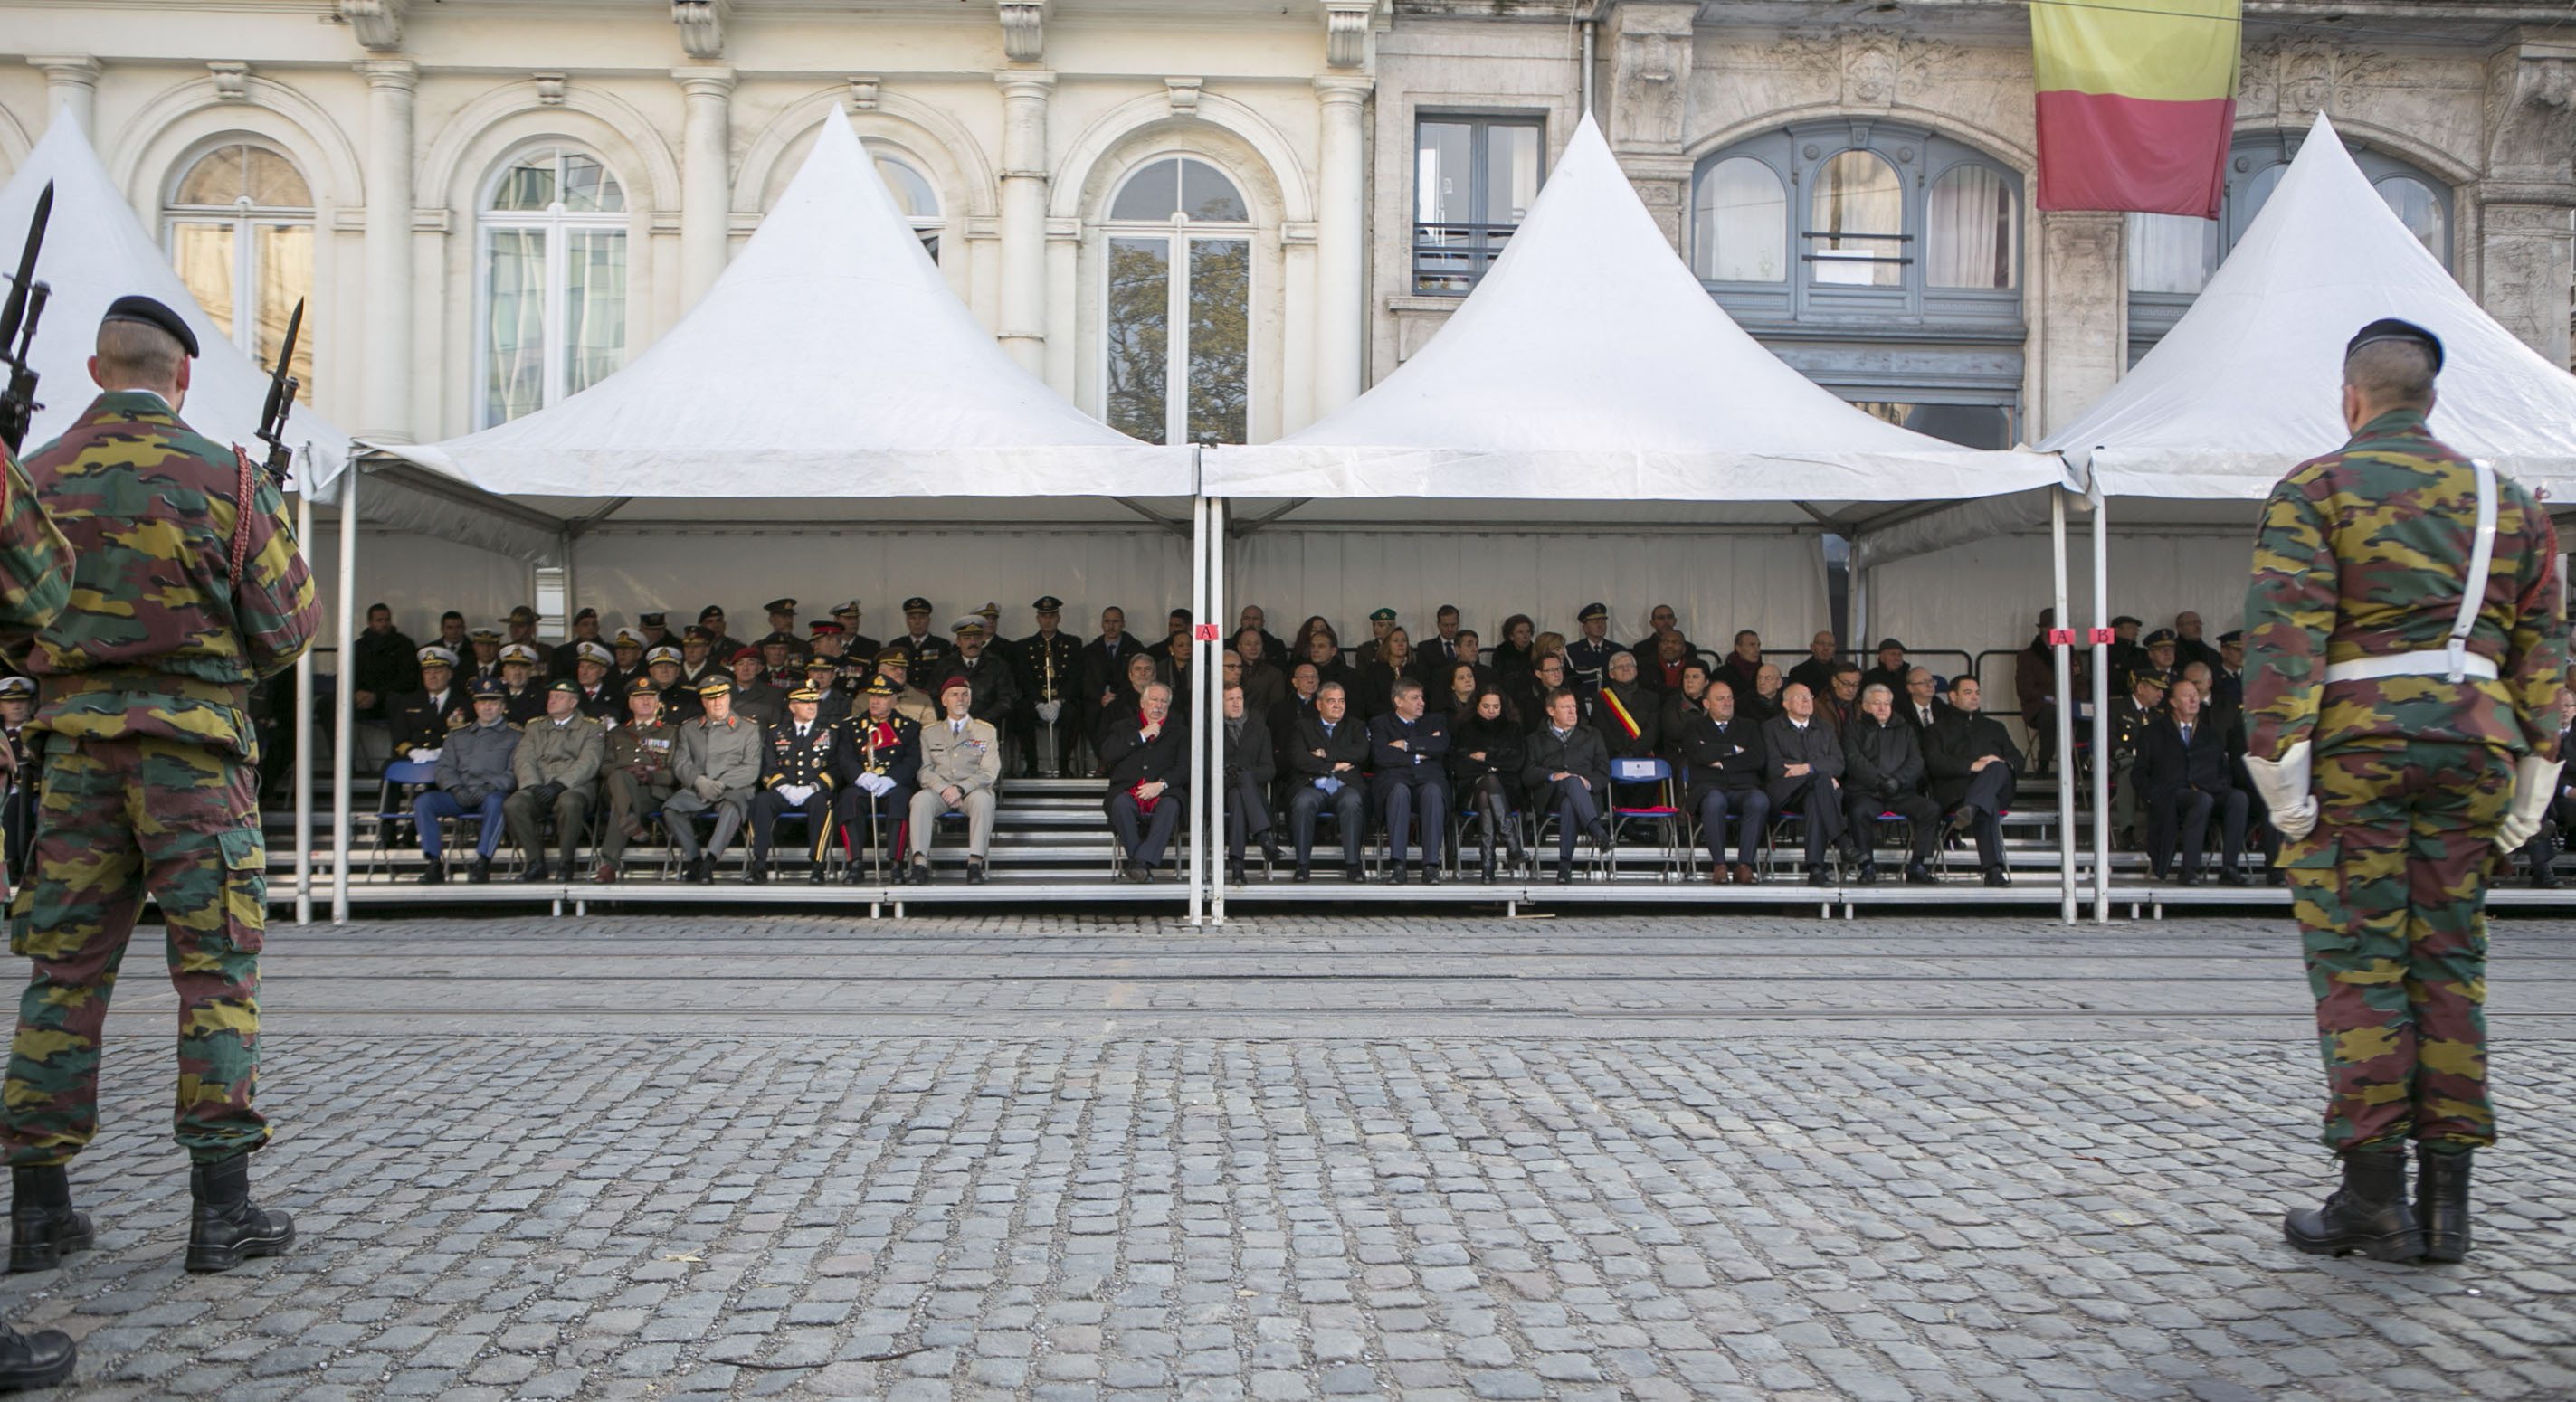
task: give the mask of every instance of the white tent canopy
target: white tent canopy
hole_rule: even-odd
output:
[[[552,500],[566,519],[593,514],[583,503],[635,499],[631,515],[689,519],[708,498],[785,502],[835,498],[1085,496],[1187,497],[1194,489],[1189,451],[1140,444],[1080,412],[1012,360],[957,299],[901,216],[848,124],[829,120],[802,168],[739,256],[687,317],[622,370],[556,406],[469,436],[429,446],[383,445],[385,451],[499,494]]]
[[[35,274],[52,292],[29,357],[41,377],[38,397],[45,407],[35,414],[26,448],[30,450],[62,434],[99,392],[87,370],[100,320],[115,297],[144,294],[169,305],[188,321],[201,346],[181,415],[209,439],[262,451],[255,437],[271,380],[193,298],[165,253],[119,192],[70,113],[58,113],[23,165],[0,191],[0,241],[11,270],[36,203],[49,181],[56,190],[49,230]],[[307,486],[336,474],[351,452],[349,437],[300,405],[290,414],[286,438],[296,455],[295,483]]]
[[[2540,356],[2488,315],[2382,201],[2320,114],[2292,164],[2254,222],[2181,320],[2109,394],[2041,445],[2064,453],[2102,496],[2258,500],[2296,463],[2333,450],[2349,437],[2338,410],[2341,364],[2347,339],[2364,324],[2392,315],[2423,325],[2443,339],[2446,358],[2431,428],[2441,440],[2565,501],[2576,488],[2576,377]]]
[[[1329,417],[1272,445],[1214,449],[1206,456],[1202,480],[1210,496],[1331,499],[1403,497],[1808,503],[1915,501],[1973,497],[2058,483],[2064,472],[2057,460],[2023,452],[1971,451],[1897,427],[1844,402],[1774,357],[1720,309],[1677,257],[1587,116],[1503,256],[1430,343],[1383,382]]]

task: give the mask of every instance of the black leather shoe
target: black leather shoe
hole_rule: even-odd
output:
[[[910,884],[926,887],[932,883],[932,868],[926,857],[915,857],[911,865],[910,874]]]
[[[1909,863],[1904,871],[1904,882],[1910,885],[1939,885],[1939,878],[1922,863]]]
[[[756,859],[746,867],[744,879],[747,884],[765,884],[768,878],[767,864],[763,861]]]
[[[2196,887],[2203,884],[2203,877],[2200,872],[2187,870],[2180,873],[2175,880],[2175,884],[2185,887]]]
[[[2532,874],[2532,884],[2536,889],[2554,890],[2563,888],[2564,882],[2551,865],[2535,864]]]
[[[75,1369],[77,1354],[75,1343],[67,1334],[52,1329],[24,1335],[5,1325],[0,1325],[0,1391],[17,1391],[53,1386],[67,1379]]]
[[[1145,884],[1151,879],[1144,864],[1130,858],[1122,864],[1122,878],[1135,884]]]
[[[967,864],[967,880],[969,884],[976,885],[987,884],[988,873],[985,859],[970,857]]]
[[[2244,871],[2230,868],[2221,870],[2218,876],[2218,883],[2230,887],[2247,887],[2252,884],[2251,879]]]
[[[250,1201],[247,1168],[250,1156],[247,1151],[217,1161],[192,1163],[191,1186],[193,1205],[190,1240],[184,1262],[185,1270],[198,1273],[228,1271],[247,1258],[282,1254],[296,1239],[291,1221],[284,1212],[262,1209]]]
[[[1279,843],[1265,834],[1260,845],[1260,849],[1266,861],[1273,865],[1281,864],[1286,858]]]
[[[1483,858],[1480,865],[1480,879],[1483,884],[1492,884],[1496,878],[1496,869],[1494,859],[1489,852]]]
[[[825,885],[828,879],[826,868],[821,862],[815,862],[809,872],[808,881],[810,885]]]
[[[2010,875],[2006,869],[2000,866],[1986,869],[1983,876],[1984,886],[1998,888],[2011,886]]]
[[[703,856],[691,859],[684,879],[691,884],[712,884],[712,858]]]
[[[866,864],[853,858],[843,870],[842,883],[854,886],[864,884],[866,873]]]
[[[446,874],[442,863],[432,859],[417,879],[419,884],[442,884],[446,879]]]
[[[1852,879],[1858,884],[1875,884],[1878,875],[1874,861],[1863,861]]]
[[[62,1255],[91,1248],[95,1240],[90,1219],[73,1207],[69,1191],[67,1165],[16,1166],[13,1170],[12,1236],[9,1268],[13,1273],[57,1268]]]
[[[1408,882],[1408,874],[1406,866],[1400,861],[1391,862],[1385,880],[1388,885],[1402,885]]]
[[[1425,885],[1436,885],[1440,883],[1441,877],[1440,869],[1437,864],[1425,864],[1421,869],[1421,882]]]
[[[1569,885],[1573,881],[1570,867],[1564,864],[1560,864],[1556,879],[1558,885]]]
[[[2342,1156],[2342,1185],[2320,1209],[2304,1209],[2287,1214],[2284,1239],[2295,1249],[2308,1254],[2339,1256],[2356,1252],[2380,1261],[2412,1261],[2426,1254],[2426,1240],[2407,1201],[2404,1182],[2406,1158],[2402,1151],[2349,1153]]]
[[[1811,886],[1824,887],[1832,885],[1832,876],[1823,864],[1816,864],[1809,867],[1806,880]]]
[[[1311,870],[1308,864],[1300,863],[1295,867],[1292,876],[1292,881],[1299,883],[1308,883],[1311,879]]]
[[[478,884],[489,883],[491,862],[489,858],[478,855],[471,863],[468,874],[468,881]]]
[[[1247,880],[1245,864],[1241,859],[1229,859],[1226,868],[1226,880],[1231,884],[1245,884]]]
[[[531,884],[544,882],[552,876],[551,866],[541,859],[523,870],[518,879],[523,883]]]
[[[1351,865],[1346,868],[1346,881],[1350,884],[1364,884],[1366,877],[1364,866],[1357,865]]]
[[[2469,1205],[2472,1152],[2447,1153],[2418,1148],[2419,1172],[2414,1210],[2425,1240],[2424,1260],[2432,1262],[2460,1262],[2472,1247]]]

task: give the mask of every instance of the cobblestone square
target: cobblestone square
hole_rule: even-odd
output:
[[[303,1234],[292,1254],[213,1278],[184,1275],[186,1164],[167,1140],[169,996],[133,963],[111,1026],[106,1132],[73,1172],[101,1249],[0,1287],[9,1317],[79,1336],[81,1398],[788,1398],[2181,1398],[2576,1397],[2576,1157],[2564,1142],[2576,1093],[2576,930],[2538,921],[2497,924],[2494,1071],[2506,1144],[2478,1160],[2479,1247],[2467,1264],[2433,1268],[2302,1258],[2279,1242],[2279,1214],[2323,1193],[2331,1169],[2311,1134],[2319,1077],[2286,922],[2203,920],[2070,929],[2038,920],[1524,919],[1390,915],[1241,920],[1221,929],[1097,917],[417,919],[274,932],[264,1104],[280,1128],[254,1179]]]

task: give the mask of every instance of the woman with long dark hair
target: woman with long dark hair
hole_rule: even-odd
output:
[[[1443,670],[1443,683],[1426,685],[1431,710],[1449,719],[1453,727],[1473,713],[1474,702],[1481,689],[1475,664],[1462,660],[1450,664]]]
[[[1524,729],[1506,697],[1497,688],[1485,687],[1476,693],[1464,718],[1452,723],[1448,767],[1462,812],[1473,812],[1477,821],[1481,880],[1489,884],[1495,880],[1496,830],[1501,827],[1510,861],[1516,868],[1525,860],[1515,812],[1519,805],[1519,776],[1524,754]]]

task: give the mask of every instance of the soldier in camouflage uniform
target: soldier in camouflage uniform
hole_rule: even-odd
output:
[[[196,344],[185,322],[161,304],[133,296],[110,305],[91,370],[104,391],[59,440],[29,456],[31,485],[75,552],[71,605],[47,627],[0,634],[40,683],[40,707],[26,729],[43,782],[36,842],[37,879],[11,903],[13,949],[33,959],[7,1075],[5,1140],[14,1178],[12,1269],[44,1266],[89,1240],[87,1221],[71,1208],[65,1165],[94,1135],[100,1035],[110,993],[144,897],[160,906],[179,1011],[177,1138],[193,1159],[189,1270],[221,1270],[292,1243],[292,1224],[248,1201],[247,1154],[267,1142],[269,1127],[253,1105],[258,1057],[258,963],[266,912],[265,863],[255,790],[259,753],[244,710],[251,685],[292,665],[318,631],[319,609],[279,491],[244,455],[197,435],[179,418]]]
[[[2320,1210],[2291,1213],[2285,1235],[2303,1252],[2458,1261],[2467,1249],[2470,1151],[2495,1142],[2485,1071],[2483,902],[2490,864],[2528,839],[2556,784],[2555,700],[2567,654],[2550,521],[2528,490],[2457,455],[2427,431],[2442,348],[2429,331],[2385,320],[2355,336],[2345,359],[2344,415],[2353,437],[2341,450],[2301,465],[2276,485],[2265,507],[2247,605],[2248,770],[2283,836],[2330,1093],[2323,1141],[2342,1156],[2343,1186]],[[2421,1175],[2411,1209],[2404,1182],[2407,1140],[2418,1143]]]

